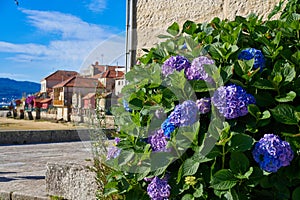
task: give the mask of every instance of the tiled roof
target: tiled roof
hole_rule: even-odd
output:
[[[92,77],[95,78],[114,78],[114,79],[118,78],[122,78],[124,76],[124,72],[120,71],[110,70],[108,70],[104,73],[98,74]]]
[[[57,71],[44,78],[43,80],[53,80],[51,81],[55,80],[62,81],[69,79],[71,77],[78,75],[78,72],[74,71],[73,71],[57,70]]]
[[[87,78],[78,76],[74,76],[70,78],[69,79],[54,86],[53,88],[68,87],[88,88],[96,88],[98,84],[98,79],[92,78]]]

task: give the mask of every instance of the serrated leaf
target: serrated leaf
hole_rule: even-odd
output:
[[[229,143],[229,150],[232,152],[242,152],[251,149],[252,146],[254,142],[254,139],[250,136],[246,134],[242,133],[233,133],[233,135],[230,140]]]
[[[199,167],[200,163],[190,158],[190,159],[185,160],[184,164],[183,165],[183,172],[182,176],[185,176],[194,175],[197,171]]]
[[[186,21],[183,25],[183,29],[182,31],[190,35],[191,35],[195,32],[197,28],[197,24],[192,21],[188,21],[190,20]]]
[[[243,174],[248,170],[249,166],[249,161],[247,157],[243,153],[239,152],[233,152],[231,153],[231,157],[229,163],[229,164],[231,171],[235,174]]]
[[[173,36],[176,36],[179,32],[179,26],[177,22],[175,22],[170,26],[168,27],[167,32]]]
[[[300,198],[300,187],[298,187],[293,191],[292,196],[292,200],[299,200]]]
[[[194,197],[198,198],[202,196],[203,194],[203,186],[201,183],[197,189],[196,187],[196,190],[193,194]]]
[[[261,113],[259,107],[254,104],[249,104],[248,107],[248,112],[257,119],[260,117]]]
[[[294,91],[290,91],[290,92],[286,94],[283,96],[277,96],[276,95],[275,100],[281,103],[288,102],[289,102],[293,101],[296,97],[296,93]]]
[[[292,106],[288,104],[281,104],[277,106],[273,109],[270,109],[272,115],[275,119],[277,121],[284,124],[293,125],[297,125],[299,121],[299,120],[296,116],[295,111],[296,113],[295,107]]]
[[[259,89],[271,90],[275,90],[274,86],[273,86],[272,82],[268,81],[270,80],[262,79],[260,79],[256,81],[253,85],[255,87]]]
[[[187,47],[190,51],[193,51],[198,45],[195,40],[191,37],[187,37],[189,36],[185,37],[185,40]]]
[[[213,175],[211,182],[211,187],[217,190],[227,190],[233,188],[237,183],[237,179],[236,179],[231,171],[227,169],[223,169],[221,170],[220,170]]]

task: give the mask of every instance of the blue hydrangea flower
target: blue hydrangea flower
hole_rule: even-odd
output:
[[[187,126],[189,126],[193,124],[197,121],[198,110],[197,106],[195,102],[190,100],[186,100],[188,101],[185,101],[181,104],[177,105],[173,111],[163,123],[161,127],[164,132],[165,136],[169,138],[171,133],[175,130],[176,127]]]
[[[198,100],[197,99],[196,103],[198,110],[201,113],[199,114],[204,114],[209,112],[211,108],[211,99],[209,98],[202,98]]]
[[[157,129],[159,130],[154,131],[150,137],[148,138],[148,142],[151,146],[152,150],[155,152],[159,152],[163,151],[165,152],[169,150],[167,148],[166,150],[167,142],[167,138],[164,134],[164,131],[161,129]]]
[[[124,109],[128,112],[132,112],[132,109],[129,108],[129,106],[128,102],[124,99],[123,100],[123,105]]]
[[[154,177],[149,185],[148,184],[147,191],[148,195],[150,196],[151,200],[168,200],[170,195],[171,188],[166,179],[161,179],[158,177]]]
[[[171,134],[175,129],[176,127],[175,128],[174,124],[170,123],[169,118],[168,118],[162,123],[161,128],[163,130],[164,134],[167,138],[170,138]]]
[[[172,56],[164,62],[163,66],[162,67],[162,74],[165,76],[167,76],[173,73],[175,70],[180,71],[184,69],[189,67],[190,65],[190,63],[188,59],[183,56],[179,55],[175,56]]]
[[[265,66],[265,60],[264,56],[261,51],[254,48],[248,48],[243,50],[242,50],[238,56],[238,59],[241,60],[250,60],[254,58],[254,62],[253,69],[261,68],[259,69],[262,70]]]
[[[282,141],[277,135],[271,134],[265,134],[264,137],[259,140],[255,145],[254,149],[252,153],[254,160],[259,164],[260,168],[268,172],[277,172],[281,167],[290,165],[290,163],[292,160],[294,156],[294,154],[289,143],[285,141]]]
[[[185,69],[185,75],[188,80],[203,80],[209,83],[213,83],[213,79],[205,72],[204,67],[205,63],[207,65],[214,64],[214,62],[213,60],[208,58],[209,57],[201,56],[199,57],[194,59],[192,62],[191,66]]]
[[[255,104],[255,99],[251,94],[247,94],[245,90],[241,87],[233,84],[232,85],[226,86],[222,86],[216,90],[211,100],[215,107],[217,107],[218,111],[227,119],[233,119],[241,116],[245,116],[248,112],[248,110],[247,106],[250,104]]]

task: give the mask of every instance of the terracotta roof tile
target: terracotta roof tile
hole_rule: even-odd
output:
[[[61,81],[61,80],[63,81],[67,79],[68,79],[73,76],[77,76],[78,74],[78,72],[74,71],[58,70],[57,71],[44,78],[43,80],[53,80],[51,81],[55,80],[58,81],[56,80]]]

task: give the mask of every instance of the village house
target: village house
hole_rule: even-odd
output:
[[[71,119],[72,109],[75,109],[82,106],[82,98],[89,93],[95,93],[98,84],[98,80],[94,78],[87,78],[79,76],[74,76],[58,84],[53,87],[54,93],[53,98],[53,104],[57,109],[57,119],[62,119],[66,121],[70,121]]]
[[[40,93],[43,94],[44,94],[45,98],[51,96],[49,95],[53,90],[53,86],[54,86],[74,76],[80,75],[77,73],[79,72],[74,71],[58,70],[57,71],[53,73],[41,80],[41,88]]]

